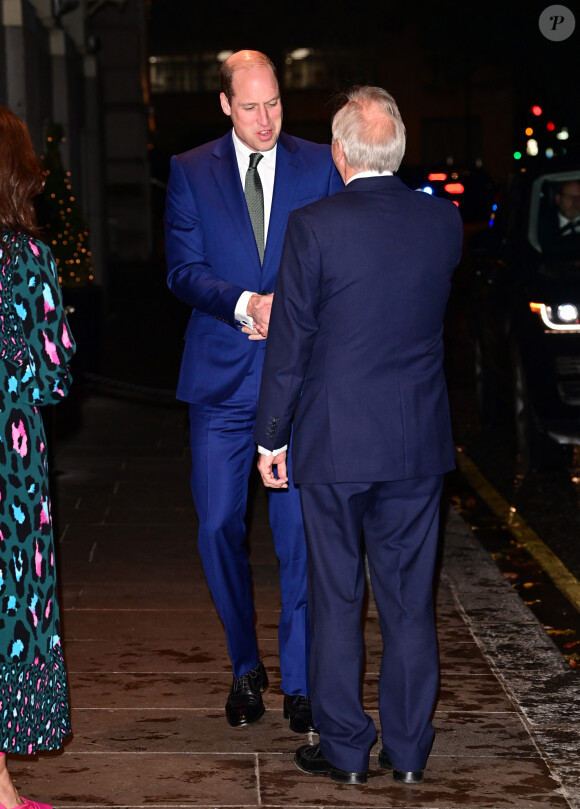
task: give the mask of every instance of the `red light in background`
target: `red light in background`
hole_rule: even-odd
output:
[[[531,111],[534,116],[541,116],[542,114],[542,108],[536,105],[535,105],[531,107]]]
[[[554,131],[555,129],[555,125],[552,121],[548,122],[546,127],[548,131]]]
[[[445,181],[447,178],[447,174],[443,173],[430,173],[428,176],[428,181],[432,182],[437,181]]]
[[[459,208],[459,202],[460,201],[456,200],[451,201]]]
[[[461,194],[464,192],[464,188],[463,184],[459,183],[449,183],[444,186],[445,191],[450,194]]]

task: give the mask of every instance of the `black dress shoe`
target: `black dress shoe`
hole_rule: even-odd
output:
[[[294,757],[294,761],[296,765],[300,770],[309,774],[316,775],[329,776],[332,780],[343,784],[356,785],[362,785],[367,783],[367,771],[359,772],[349,772],[333,767],[325,758],[318,744],[316,745],[304,745],[297,750]]]
[[[410,784],[415,784],[422,783],[424,779],[424,770],[414,771],[404,771],[395,769],[392,764],[387,754],[383,748],[379,753],[378,758],[378,765],[383,769],[393,771],[393,780],[403,783]]]
[[[260,660],[255,667],[240,677],[234,679],[225,707],[226,717],[230,725],[235,727],[248,725],[256,721],[263,715],[265,710],[260,692],[265,690],[268,685],[268,679],[266,671]]]
[[[285,695],[283,712],[284,718],[289,718],[289,727],[293,732],[303,734],[310,732],[316,732],[313,722],[311,708],[311,701],[309,697],[302,695]]]

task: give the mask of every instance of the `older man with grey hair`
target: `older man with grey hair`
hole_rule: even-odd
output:
[[[308,546],[308,588],[312,638],[310,676],[313,718],[320,735],[319,744],[301,746],[294,759],[300,770],[347,784],[365,784],[376,733],[374,720],[362,709],[361,677],[364,652],[361,619],[365,583],[362,535],[385,646],[378,689],[382,742],[378,763],[402,783],[420,783],[434,737],[431,719],[438,687],[438,658],[432,597],[443,475],[455,465],[443,361],[443,321],[453,273],[462,249],[462,223],[454,204],[408,189],[395,175],[405,150],[405,128],[393,97],[382,88],[364,87],[352,90],[333,120],[333,160],[347,187],[341,192],[290,214],[273,306],[255,432],[260,451],[259,468],[266,486],[279,489],[287,485],[286,447],[293,422],[294,480],[299,487]]]

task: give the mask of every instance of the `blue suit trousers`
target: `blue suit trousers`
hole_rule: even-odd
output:
[[[254,373],[248,376],[242,387],[227,403],[216,405],[190,405],[190,441],[192,460],[191,487],[199,522],[198,546],[207,582],[219,615],[224,625],[234,676],[239,677],[255,666],[259,658],[249,558],[245,544],[248,486],[256,451],[253,435],[257,404],[260,368],[256,367]],[[269,515],[276,554],[280,563],[281,611],[278,634],[282,692],[288,694],[309,694],[308,678],[310,633],[307,599],[306,549],[299,492],[290,484],[288,491],[270,491],[269,496]]]

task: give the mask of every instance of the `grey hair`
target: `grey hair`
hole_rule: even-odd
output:
[[[346,101],[334,116],[332,123],[332,140],[341,140],[344,150],[345,156],[351,168],[359,171],[367,170],[396,172],[399,167],[404,155],[406,143],[405,127],[395,100],[387,91],[379,87],[369,86],[357,86],[346,92]]]

